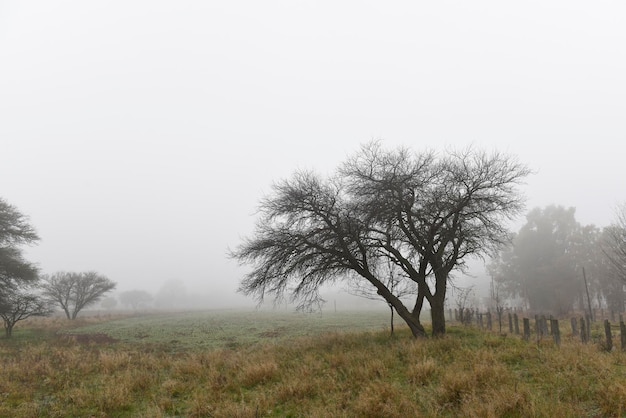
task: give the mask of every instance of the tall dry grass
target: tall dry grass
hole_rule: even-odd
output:
[[[626,355],[619,351],[604,353],[595,346],[566,340],[559,349],[548,342],[526,343],[517,338],[451,328],[450,335],[440,339],[413,340],[407,330],[400,330],[395,338],[389,338],[387,333],[331,334],[296,339],[288,343],[255,345],[231,349],[171,353],[158,348],[119,343],[98,344],[51,336],[0,341],[0,417],[62,417],[73,416],[114,417],[256,417],[260,416],[347,417],[485,417],[626,416]]]

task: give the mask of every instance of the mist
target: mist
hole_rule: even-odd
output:
[[[388,148],[403,145],[419,150],[470,146],[512,154],[535,171],[524,188],[528,209],[556,204],[574,208],[581,224],[609,225],[616,205],[626,199],[621,169],[625,152],[626,82],[626,28],[621,21],[626,5],[612,2],[527,2],[517,5],[489,1],[426,4],[409,2],[386,4],[355,2],[188,2],[180,3],[132,0],[123,2],[1,2],[0,10],[0,195],[28,216],[42,238],[38,245],[26,249],[26,256],[45,272],[94,270],[119,283],[116,292],[142,288],[155,296],[169,280],[184,282],[186,305],[211,308],[254,307],[256,302],[236,292],[240,278],[249,270],[226,256],[253,232],[258,204],[275,182],[302,168],[328,175],[363,143],[379,137]],[[456,280],[462,285],[487,281],[480,261]],[[345,293],[336,288],[326,307]],[[362,303],[347,296],[340,306]],[[524,221],[522,217],[510,226],[516,231]]]

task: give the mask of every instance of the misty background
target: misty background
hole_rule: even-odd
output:
[[[227,250],[252,233],[258,200],[271,191],[272,183],[307,167],[328,175],[363,143],[380,138],[386,147],[405,145],[416,150],[471,146],[513,154],[535,171],[525,188],[528,209],[554,204],[576,207],[576,219],[582,224],[608,225],[614,218],[616,204],[626,201],[623,167],[625,153],[626,75],[626,4],[615,2],[533,1],[516,4],[492,1],[400,2],[187,1],[15,2],[0,0],[0,195],[28,216],[41,237],[39,245],[25,249],[27,259],[38,264],[43,272],[96,270],[118,283],[117,292],[140,288],[155,294],[173,283],[181,283],[186,295],[205,302],[206,307],[254,306],[254,301],[235,292],[245,268],[227,258]],[[479,264],[461,283],[486,280]],[[525,222],[522,217],[510,227],[515,231]]]

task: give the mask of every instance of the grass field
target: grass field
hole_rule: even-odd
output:
[[[626,355],[620,351],[602,352],[596,344],[584,345],[565,335],[560,349],[548,341],[526,343],[516,337],[452,326],[444,339],[414,340],[403,326],[390,338],[385,311],[378,313],[345,313],[318,315],[253,312],[211,312],[112,318],[93,318],[72,322],[54,318],[32,321],[16,329],[13,340],[0,340],[0,417],[422,417],[626,417]]]
[[[129,343],[144,344],[157,344],[171,351],[196,349],[235,348],[261,342],[267,343],[287,341],[297,337],[312,336],[330,332],[356,332],[389,328],[389,313],[383,310],[379,311],[354,312],[346,311],[339,314],[307,314],[283,311],[233,311],[223,310],[145,315],[104,322],[78,328],[70,331],[73,334],[105,334],[114,339]]]

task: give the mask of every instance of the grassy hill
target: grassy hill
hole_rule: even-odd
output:
[[[355,417],[599,417],[626,416],[626,355],[620,351],[605,353],[595,344],[584,345],[565,335],[560,349],[548,341],[526,343],[516,336],[506,336],[451,325],[449,334],[442,339],[414,340],[403,326],[392,339],[385,327],[388,319],[385,313],[344,313],[320,315],[261,313],[214,312],[148,316],[83,321],[72,323],[57,319],[36,320],[17,329],[13,340],[0,340],[0,416],[5,417]]]

